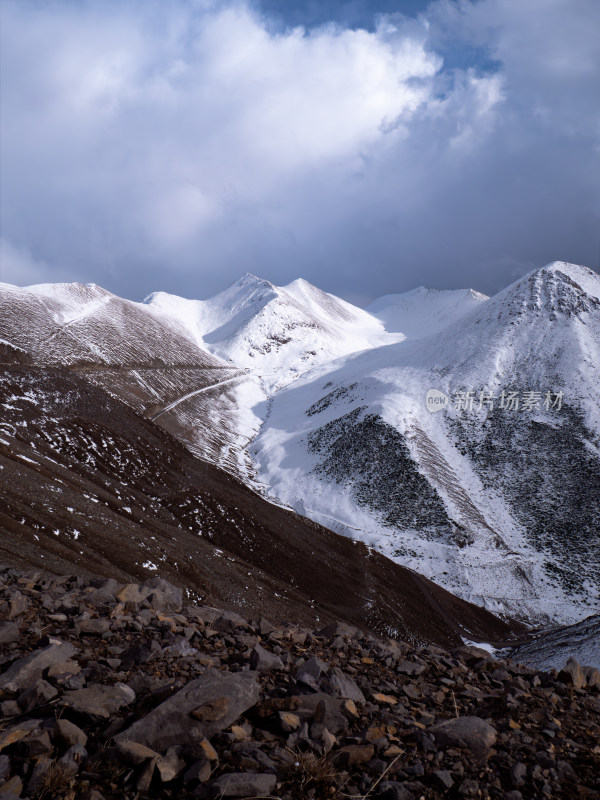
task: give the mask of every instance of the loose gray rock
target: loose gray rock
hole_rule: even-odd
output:
[[[158,760],[160,754],[148,747],[139,743],[126,740],[116,742],[117,751],[124,762],[136,765],[140,764],[150,759],[154,759]]]
[[[81,728],[69,721],[61,718],[56,721],[54,727],[54,738],[61,744],[69,748],[77,744],[84,746],[87,744],[88,737]]]
[[[205,738],[209,738],[230,725],[244,712],[256,704],[259,698],[259,687],[254,673],[226,673],[211,669],[191,682],[140,720],[115,737],[115,741],[123,740],[136,741],[160,752],[165,752],[169,747],[180,745],[195,748]]]
[[[76,628],[80,633],[90,635],[101,635],[108,632],[110,629],[110,622],[106,619],[89,619],[80,621],[76,624]]]
[[[260,672],[264,672],[276,669],[283,669],[284,665],[279,656],[268,651],[259,644],[256,644],[252,650],[250,656],[250,664],[253,670]]]
[[[339,636],[346,637],[349,639],[355,638],[358,633],[358,629],[341,621],[336,621],[338,622],[331,623],[323,629],[319,631],[319,635],[326,637],[335,637]]]
[[[583,669],[586,678],[587,688],[595,688],[600,690],[600,671],[596,668],[589,666],[584,666]]]
[[[18,640],[20,634],[18,626],[15,624],[9,621],[0,623],[0,645],[12,644]]]
[[[518,762],[512,766],[510,770],[510,778],[511,782],[514,787],[519,787],[523,785],[526,779],[527,773],[527,769],[526,765],[520,762]]]
[[[66,661],[78,651],[72,644],[64,643],[54,639],[48,646],[34,651],[15,662],[5,673],[0,676],[0,690],[13,693],[23,690],[42,677],[43,671],[53,664]]]
[[[398,782],[391,781],[381,782],[377,796],[377,800],[414,800],[414,794]]]
[[[400,674],[406,675],[412,677],[416,677],[422,674],[427,668],[424,664],[420,664],[415,662],[403,661],[396,667],[396,671]]]
[[[489,750],[496,741],[497,735],[496,730],[485,721],[477,717],[465,716],[439,723],[429,728],[427,732],[433,736],[437,745],[463,748],[467,748],[476,756],[480,758],[486,758]]]
[[[435,770],[433,774],[434,781],[438,788],[444,791],[448,790],[452,787],[454,782],[452,777],[450,773],[446,770]]]
[[[210,787],[213,798],[242,798],[261,797],[272,794],[275,789],[277,782],[276,776],[264,773],[229,773],[219,777],[219,778],[212,782]]]
[[[159,773],[161,781],[165,783],[175,779],[185,768],[185,762],[178,756],[182,748],[174,746],[168,749],[166,755],[157,759],[156,764],[156,768]]]
[[[584,670],[578,662],[574,658],[570,658],[564,668],[559,673],[558,678],[561,682],[573,685],[577,690],[585,687],[587,683],[587,679]]]
[[[296,709],[294,713],[301,717],[306,716],[306,712],[313,718],[315,723],[322,725],[323,729],[327,728],[332,734],[336,734],[347,729],[348,725],[348,719],[342,711],[342,701],[322,692],[313,694],[300,696],[289,699],[298,701]]]
[[[0,800],[15,800],[15,798],[20,798],[23,788],[23,784],[21,779],[19,776],[15,775],[0,787]]]
[[[343,698],[348,699],[364,704],[366,699],[363,693],[354,680],[343,673],[341,669],[336,667],[332,669],[332,673],[329,679],[329,687],[334,694]]]
[[[45,680],[40,679],[20,694],[18,698],[18,705],[25,714],[37,706],[46,704],[58,694],[57,690]]]
[[[316,687],[322,674],[327,673],[329,669],[328,665],[320,659],[315,656],[314,655],[299,667],[296,676],[297,681],[305,684],[311,687]]]
[[[86,688],[65,693],[60,701],[59,705],[93,717],[108,719],[123,707],[133,702],[136,696],[134,690],[120,682],[110,686],[94,684]]]
[[[89,756],[86,748],[79,744],[72,746],[57,762],[70,772],[74,774],[78,771],[82,763]]]

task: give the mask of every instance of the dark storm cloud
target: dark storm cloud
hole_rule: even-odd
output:
[[[328,290],[358,301],[422,284],[494,291],[529,269],[558,258],[598,267],[600,203],[599,4],[592,0],[499,1],[372,4],[383,15],[367,26],[365,2],[322,5],[339,22],[303,30],[294,24],[321,25],[311,4],[291,4],[285,17],[267,0],[259,4],[199,2],[148,3],[135,0],[77,3],[60,0],[47,4],[9,0],[2,3],[2,101],[1,248],[2,279],[18,283],[63,280],[95,281],[116,292],[136,298],[158,288],[190,296],[207,296],[248,270],[282,284],[300,275]]]

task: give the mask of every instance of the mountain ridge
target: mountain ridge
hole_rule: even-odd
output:
[[[585,267],[556,262],[529,273],[490,299],[472,290],[416,290],[379,299],[361,310],[299,279],[282,288],[248,273],[211,300],[195,301],[155,292],[142,303],[122,302],[134,320],[145,320],[155,332],[139,345],[149,353],[147,371],[105,365],[91,347],[106,330],[127,338],[133,329],[124,311],[117,315],[122,327],[103,317],[106,305],[120,309],[119,299],[94,286],[76,290],[100,305],[78,318],[72,302],[64,311],[58,336],[84,349],[86,377],[180,439],[191,451],[237,476],[272,502],[289,507],[338,532],[360,539],[461,595],[496,612],[544,621],[573,622],[600,607],[594,573],[600,563],[594,532],[600,510],[593,505],[600,494],[600,407],[596,398],[600,357],[600,277]],[[42,352],[21,329],[22,317],[9,306],[0,324],[0,337],[16,362]],[[425,403],[427,390],[435,388],[450,399],[471,393],[469,408],[448,406],[441,414],[430,414]],[[500,407],[500,398],[514,389],[521,395],[538,393],[538,407],[512,416]],[[51,297],[54,314],[61,310],[57,297],[70,290],[47,287],[28,290]],[[561,408],[543,408],[547,393],[561,398]],[[176,358],[189,350],[194,368],[186,371]],[[33,338],[43,340],[44,322]]]

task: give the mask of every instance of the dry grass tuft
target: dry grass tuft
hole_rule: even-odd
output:
[[[62,765],[53,760],[45,776],[42,784],[35,794],[35,800],[53,800],[70,789],[74,773],[73,769]]]

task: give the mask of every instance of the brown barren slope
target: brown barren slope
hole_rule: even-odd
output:
[[[185,587],[191,597],[251,615],[263,614],[275,620],[288,619],[309,625],[340,618],[377,633],[448,646],[460,644],[462,635],[477,641],[505,641],[523,630],[451,595],[424,578],[363,546],[263,500],[227,473],[195,457],[174,437],[86,380],[76,371],[58,367],[30,367],[16,364],[0,370],[0,563],[40,567],[54,571],[142,579],[156,572]]]

